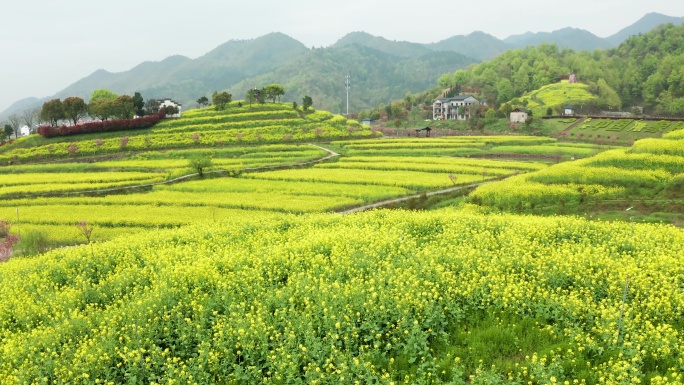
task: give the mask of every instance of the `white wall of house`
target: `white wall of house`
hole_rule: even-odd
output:
[[[510,113],[510,122],[517,123],[524,123],[527,119],[528,115],[526,112],[522,111],[515,111]]]
[[[471,118],[471,108],[476,108],[480,104],[478,100],[471,96],[465,96],[461,95],[454,98],[449,98],[437,99],[433,104],[433,120],[466,120]]]
[[[160,109],[164,107],[168,107],[172,106],[178,108],[179,113],[171,115],[167,115],[167,117],[175,118],[179,118],[181,115],[182,110],[182,106],[179,104],[170,99],[164,99],[160,104]]]

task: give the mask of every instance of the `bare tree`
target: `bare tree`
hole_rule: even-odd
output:
[[[40,109],[36,108],[31,108],[24,110],[22,114],[23,123],[29,127],[29,132],[31,133],[35,132],[33,128],[34,124],[38,123],[39,119]]]
[[[9,124],[12,128],[14,132],[15,139],[18,138],[20,131],[22,119],[21,116],[16,113],[12,113],[7,119]]]

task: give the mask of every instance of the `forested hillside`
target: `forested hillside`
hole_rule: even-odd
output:
[[[402,57],[354,43],[338,47],[315,49],[270,73],[249,78],[230,88],[234,95],[244,95],[246,91],[256,85],[273,83],[282,84],[287,91],[283,101],[301,101],[301,97],[305,94],[312,96],[315,108],[328,109],[335,113],[346,112],[346,101],[345,76],[351,74],[350,110],[356,111],[369,105],[375,105],[405,95],[407,91],[418,92],[431,86],[439,73],[454,68],[464,68],[475,60],[454,52],[430,52],[417,56]],[[393,47],[399,50],[402,45]],[[391,50],[385,46],[386,51]]]
[[[585,106],[587,112],[594,110],[629,110],[634,106],[644,106],[644,113],[678,116],[684,115],[684,26],[675,26],[668,24],[659,27],[648,33],[630,38],[614,49],[577,52],[545,44],[524,49],[507,51],[491,60],[441,77],[438,82],[441,88],[454,87],[459,91],[471,91],[493,105],[497,105],[549,84],[558,82],[565,74],[576,73],[579,82],[588,84],[590,92],[598,95],[597,99]]]

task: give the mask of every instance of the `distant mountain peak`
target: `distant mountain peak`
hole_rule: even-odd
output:
[[[624,28],[618,32],[606,38],[606,40],[610,42],[612,46],[616,46],[631,36],[647,32],[662,24],[669,23],[676,25],[684,24],[684,17],[678,17],[670,16],[655,12],[648,13],[632,24]]]

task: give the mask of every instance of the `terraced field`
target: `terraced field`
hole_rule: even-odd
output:
[[[23,138],[11,144],[0,147],[0,164],[11,164],[44,161],[66,157],[77,158],[87,156],[105,157],[123,153],[178,148],[207,147],[223,147],[229,145],[295,142],[353,137],[371,137],[373,133],[355,121],[323,111],[318,111],[308,114],[293,109],[292,105],[277,103],[239,107],[237,102],[233,102],[224,111],[216,111],[212,108],[193,110],[184,113],[181,118],[163,121],[150,129],[121,132],[76,135],[46,139],[35,135]]]
[[[615,149],[587,158],[558,165],[526,175],[520,175],[498,183],[479,187],[471,196],[473,202],[493,208],[523,212],[561,212],[565,209],[590,215],[600,215],[607,218],[618,217],[625,219],[642,216],[644,220],[658,221],[663,220],[681,224],[684,217],[684,143],[680,130],[666,134],[660,139],[644,139],[637,141],[632,148]],[[630,207],[637,208],[631,212],[624,211]]]
[[[93,233],[94,240],[110,239],[113,235],[180,226],[200,222],[213,222],[256,215],[269,217],[284,213],[299,214],[340,210],[383,200],[461,185],[465,185],[544,168],[544,164],[531,162],[472,159],[439,156],[444,145],[436,141],[437,147],[428,142],[422,149],[419,143],[405,143],[412,148],[418,148],[424,156],[376,157],[345,155],[341,160],[303,166],[298,164],[326,157],[329,153],[315,146],[278,144],[263,146],[228,147],[192,150],[149,151],[140,153],[134,158],[88,163],[74,163],[12,166],[3,171],[18,170],[12,177],[21,176],[24,169],[28,178],[40,171],[51,172],[61,171],[52,191],[47,187],[35,189],[30,185],[0,188],[0,193],[7,197],[0,202],[0,218],[14,218],[18,211],[23,232],[41,232],[54,244],[71,244],[85,241],[75,224],[84,220],[96,228]],[[108,191],[93,196],[91,191],[112,186],[84,185],[69,182],[85,176],[98,180],[123,179],[131,173],[154,176],[155,180],[142,180],[138,183],[157,182],[193,172],[188,166],[188,158],[208,157],[213,159],[212,171],[232,172],[232,178],[220,173],[213,178],[166,185],[160,184],[139,188],[124,194]],[[469,143],[476,146],[488,145],[484,140],[506,143],[503,138],[470,138]],[[71,194],[62,196],[41,197],[46,191]],[[334,142],[330,147],[347,149],[348,142]],[[540,140],[509,138],[510,141],[535,143]],[[83,197],[84,189],[91,190]]]
[[[185,125],[172,120],[154,128],[172,144],[167,147],[121,148],[122,137],[111,134],[112,151],[78,152],[96,142],[92,137],[20,140],[1,152],[11,165],[0,167],[0,218],[14,223],[2,244],[18,235],[22,238],[10,259],[1,246],[0,281],[0,384],[372,383],[477,384],[682,384],[684,363],[683,230],[669,225],[595,221],[574,217],[495,214],[498,210],[553,214],[589,208],[633,205],[628,217],[646,211],[643,202],[666,201],[671,221],[677,220],[684,183],[684,130],[666,134],[664,138],[638,141],[630,149],[563,143],[540,137],[468,137],[393,139],[358,139],[373,133],[356,130],[354,123],[322,112],[304,117],[267,103],[260,111],[235,110],[233,114],[202,110],[190,113]],[[379,201],[490,181],[471,194],[470,203],[431,212],[383,210],[347,215],[326,213]],[[258,129],[263,138],[316,122],[297,144],[290,137],[268,145],[244,143],[253,118],[265,122]],[[321,122],[338,128],[347,140],[306,144],[304,139],[323,140]],[[189,177],[193,159],[211,159],[203,177]],[[33,149],[66,146],[65,152],[30,157]],[[214,131],[223,139],[235,134],[234,142],[202,141]],[[44,247],[87,244],[44,252]],[[576,156],[584,159],[550,165]]]

